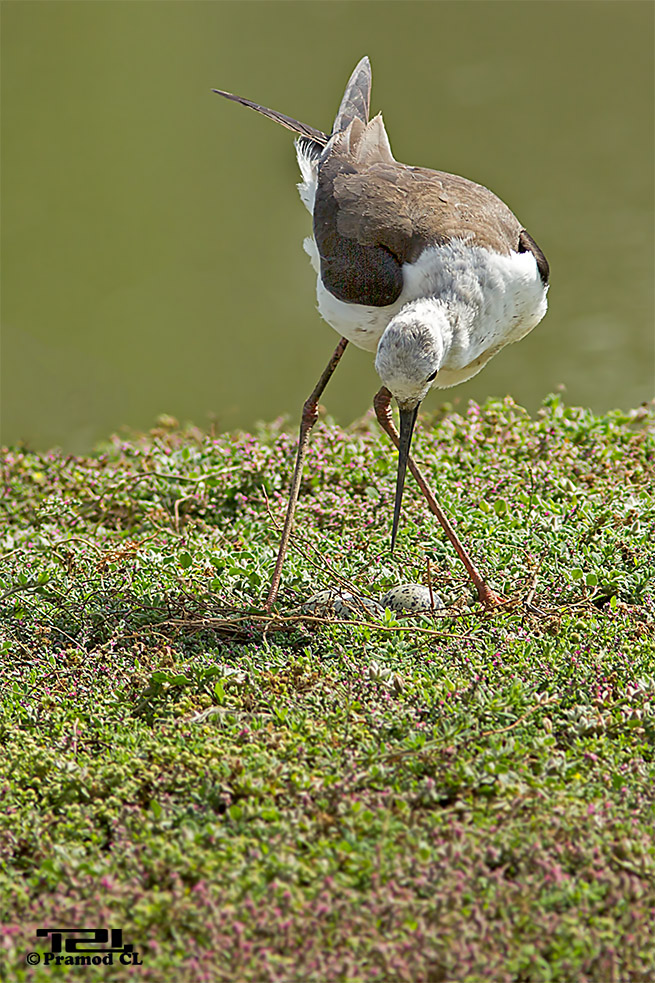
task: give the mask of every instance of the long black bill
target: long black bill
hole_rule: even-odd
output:
[[[406,409],[400,408],[400,429],[399,452],[397,478],[392,532],[391,551],[393,553],[398,529],[405,478],[408,458],[415,424],[419,408],[418,404],[412,409]]]

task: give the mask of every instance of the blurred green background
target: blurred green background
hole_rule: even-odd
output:
[[[500,354],[476,379],[456,389],[432,393],[425,406],[509,393],[533,411],[545,393],[564,383],[568,400],[602,408],[634,406],[653,395],[653,4],[642,2],[65,2],[5,2],[2,6],[2,439],[81,451],[123,424],[146,429],[160,412],[225,430],[288,413],[295,420],[338,338],[315,311],[315,278],[301,245],[311,223],[293,188],[298,176],[290,133],[210,93],[213,86],[226,88],[328,130],[350,71],[365,52],[374,64],[373,111],[382,110],[398,160],[465,174],[503,197],[544,249],[551,263],[550,313],[530,337]],[[323,399],[330,412],[345,424],[366,411],[379,384],[370,355],[351,348]]]

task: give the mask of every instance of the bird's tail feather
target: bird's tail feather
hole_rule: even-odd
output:
[[[247,99],[222,90],[215,89],[211,91],[228,99],[250,108],[263,115],[279,123],[288,129],[324,147],[328,141],[328,136],[319,130],[283,114],[260,105]]]

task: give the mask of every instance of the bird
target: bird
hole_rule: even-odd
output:
[[[295,146],[301,179],[297,187],[302,201],[312,216],[312,233],[303,242],[317,276],[317,299],[320,315],[342,338],[303,408],[297,452],[282,536],[265,607],[270,612],[277,597],[301,481],[304,458],[310,432],[318,416],[318,401],[349,343],[375,354],[375,367],[383,385],[373,399],[377,419],[398,450],[398,459],[391,541],[392,554],[398,531],[407,468],[413,474],[429,506],[466,568],[484,607],[492,611],[506,600],[486,583],[438,502],[410,452],[419,407],[430,389],[451,387],[474,377],[500,349],[525,337],[546,315],[550,267],[541,248],[502,200],[485,187],[458,175],[400,163],[394,158],[381,113],[369,119],[372,76],[369,58],[363,57],[352,72],[329,134],[247,99],[217,88],[212,91],[274,120],[296,134]],[[392,398],[398,404],[400,433],[396,429],[391,412]]]

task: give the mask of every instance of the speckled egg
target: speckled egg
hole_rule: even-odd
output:
[[[430,590],[427,586],[415,583],[408,583],[398,585],[390,589],[382,598],[382,603],[384,607],[394,611],[416,614],[430,613],[432,609]],[[445,605],[440,596],[433,589],[432,596],[435,610],[444,609]]]
[[[303,612],[320,617],[333,617],[337,619],[348,619],[352,617],[363,618],[367,617],[380,618],[384,616],[384,607],[377,602],[368,598],[353,594],[347,591],[338,591],[327,589],[318,592],[306,601],[303,605]]]

